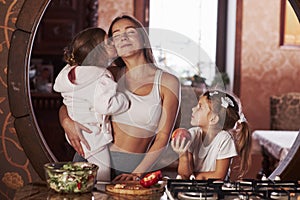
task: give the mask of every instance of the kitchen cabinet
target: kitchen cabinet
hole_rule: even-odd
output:
[[[35,39],[33,49],[33,56],[42,55],[62,55],[64,47],[69,43],[76,33],[87,27],[97,26],[98,15],[97,12],[98,4],[98,0],[52,0],[49,5],[39,25]]]
[[[52,152],[59,161],[68,161],[72,160],[74,155],[75,151],[69,144],[66,139],[64,131],[59,122],[58,112],[62,104],[62,98],[60,94],[56,93],[49,93],[31,92],[31,101],[33,108],[35,117],[41,131],[45,140],[45,141]]]

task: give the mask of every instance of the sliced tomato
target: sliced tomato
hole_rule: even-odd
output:
[[[77,184],[77,188],[80,190],[82,186],[81,182],[78,182]]]
[[[143,177],[140,181],[140,183],[142,186],[147,188],[151,186],[156,184],[162,177],[162,172],[159,170],[154,172],[149,173]]]

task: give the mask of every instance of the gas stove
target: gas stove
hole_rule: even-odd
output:
[[[243,199],[254,199],[252,200],[261,199],[300,199],[300,189],[299,182],[295,181],[284,181],[262,180],[257,180],[247,179],[235,182],[225,182],[217,180],[212,179],[206,180],[190,180],[168,179],[166,187],[166,192],[168,199],[173,200],[202,200],[225,199],[232,199],[236,200]]]

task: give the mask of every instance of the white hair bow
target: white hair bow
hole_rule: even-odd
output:
[[[209,96],[214,96],[212,95],[218,94],[218,91],[212,91],[214,92],[209,92]]]
[[[228,108],[229,105],[233,107],[234,107],[234,104],[232,100],[228,97],[221,97],[221,106],[225,108]]]
[[[243,113],[240,114],[240,119],[238,121],[239,123],[246,122],[247,121]]]

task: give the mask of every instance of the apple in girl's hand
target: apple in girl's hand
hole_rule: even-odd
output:
[[[173,140],[175,138],[180,137],[180,141],[181,140],[184,138],[186,138],[186,142],[187,141],[191,139],[191,135],[188,131],[187,129],[183,128],[177,128],[172,134],[171,139]]]

